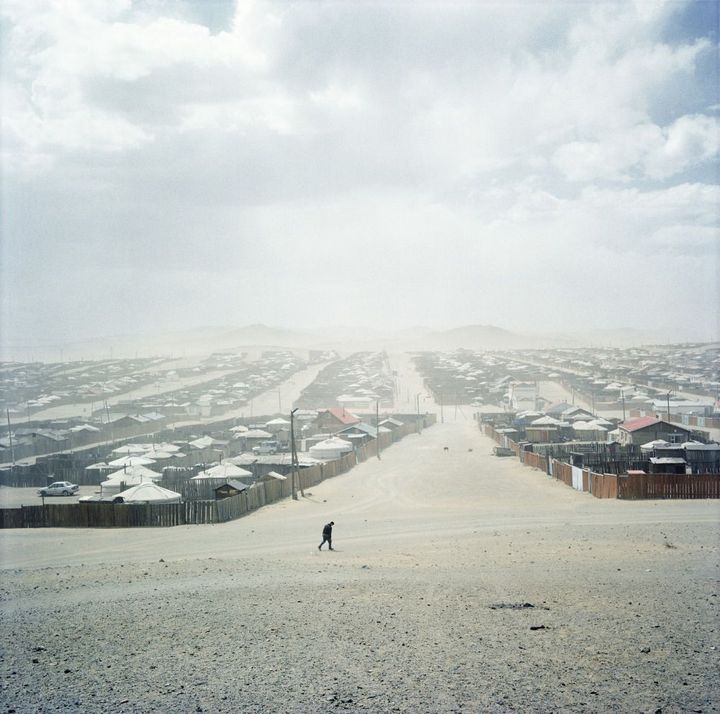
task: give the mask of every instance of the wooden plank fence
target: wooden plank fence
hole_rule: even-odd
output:
[[[527,451],[520,451],[520,456],[521,460],[524,464],[541,470],[546,473],[548,472],[548,462],[547,458],[533,452]]]
[[[124,504],[100,503],[47,504],[0,510],[3,527],[27,528],[46,527],[75,527],[96,528],[169,526],[218,522],[216,501],[187,501],[187,502],[164,504]]]
[[[572,487],[573,484],[572,479],[572,468],[570,464],[556,460],[552,460],[552,475],[557,479],[569,486]]]
[[[592,495],[598,498],[617,498],[618,490],[618,476],[614,474],[602,474],[593,472],[589,472],[589,490]]]
[[[715,474],[688,475],[684,474],[634,474],[619,476],[618,481],[618,498],[627,499],[695,499],[720,498],[720,475]]]

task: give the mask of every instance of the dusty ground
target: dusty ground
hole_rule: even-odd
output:
[[[718,651],[719,503],[707,501],[642,502],[602,501],[580,494],[513,460],[490,457],[492,443],[461,417],[408,438],[348,473],[313,488],[304,500],[278,503],[228,525],[166,529],[5,531],[0,533],[3,652],[1,674],[3,711],[30,712],[281,712],[558,712],[668,712],[717,711],[719,686]],[[335,552],[317,552],[322,524],[335,519]]]

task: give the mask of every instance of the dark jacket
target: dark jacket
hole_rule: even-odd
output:
[[[323,529],[322,534],[324,538],[330,538],[332,535],[332,528],[333,526],[329,523],[323,527]]]

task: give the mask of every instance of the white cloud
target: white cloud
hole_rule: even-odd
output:
[[[600,292],[623,289],[623,281],[649,270],[673,269],[672,260],[705,277],[717,254],[718,190],[709,171],[718,153],[717,120],[709,115],[716,100],[698,74],[712,46],[706,38],[673,39],[674,15],[694,6],[681,3],[314,3],[240,2],[228,27],[213,32],[198,21],[167,13],[172,4],[67,0],[63,2],[5,2],[6,41],[2,50],[4,191],[15,199],[14,215],[4,218],[3,260],[25,305],[43,305],[42,281],[29,280],[34,259],[49,276],[116,266],[123,276],[138,266],[154,265],[155,299],[166,290],[178,302],[157,307],[164,320],[203,312],[178,290],[177,267],[190,265],[216,275],[215,286],[234,285],[240,267],[250,272],[242,296],[249,300],[281,271],[291,293],[302,292],[307,309],[323,311],[324,286],[338,283],[336,263],[350,287],[337,310],[363,312],[363,297],[390,283],[404,299],[409,321],[461,319],[520,324],[527,305],[541,289],[551,314],[572,316],[560,285]],[[286,306],[266,304],[262,318],[281,323]],[[686,311],[695,298],[683,293],[676,309]],[[422,307],[428,284],[438,301]],[[209,306],[220,302],[225,288],[213,290]],[[593,267],[583,279],[577,278],[578,264]],[[301,284],[309,274],[317,283],[310,291]],[[58,251],[72,235],[73,247]],[[245,304],[238,313],[252,319]]]
[[[703,115],[688,115],[679,118],[666,128],[649,123],[645,123],[608,133],[597,141],[574,141],[559,147],[553,155],[553,162],[568,179],[575,181],[617,180],[627,182],[640,174],[655,179],[664,179],[693,167],[703,165],[715,157],[720,149],[720,125],[716,119]]]
[[[280,24],[278,18],[270,13],[256,12],[251,3],[240,3],[232,31],[211,35],[207,27],[186,21],[165,17],[150,18],[133,12],[130,2],[11,3],[3,12],[14,22],[7,51],[10,67],[4,92],[6,128],[16,148],[14,159],[19,160],[24,147],[27,162],[34,162],[38,152],[48,158],[75,151],[114,151],[134,148],[153,139],[154,129],[93,105],[88,96],[90,82],[119,82],[129,87],[147,77],[173,68],[178,80],[189,67],[205,71],[208,82],[218,68],[229,69],[239,77],[260,75],[268,68],[269,56],[266,50]],[[206,127],[213,130],[219,124],[227,126],[238,112],[220,102],[207,102],[207,110],[197,107],[185,111],[182,120],[197,124],[200,116],[214,116]],[[282,125],[275,109],[263,109],[263,96],[248,101],[252,116],[267,115],[271,124]],[[275,96],[264,102],[276,106],[284,102]]]
[[[680,117],[664,131],[664,141],[649,151],[644,161],[647,174],[654,178],[666,178],[691,167],[707,162],[716,157],[720,149],[720,122],[715,118],[702,115]]]

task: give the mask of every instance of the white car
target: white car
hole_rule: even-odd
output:
[[[53,483],[46,487],[39,490],[37,495],[44,496],[69,496],[73,495],[78,491],[79,487],[78,485],[67,481],[59,481]]]

